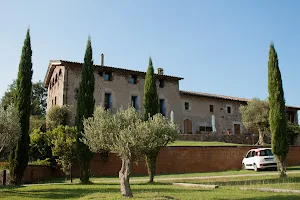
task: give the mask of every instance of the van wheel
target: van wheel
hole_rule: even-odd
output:
[[[255,172],[259,171],[259,170],[256,165],[257,164],[253,164],[254,171],[257,171]]]

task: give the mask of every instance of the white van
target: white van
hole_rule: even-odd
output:
[[[242,161],[242,165],[243,169],[252,169],[255,171],[262,169],[270,168],[277,169],[277,164],[274,156],[272,152],[271,148],[256,148],[258,149],[253,149],[249,150]]]

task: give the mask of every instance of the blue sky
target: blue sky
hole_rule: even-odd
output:
[[[300,53],[300,31],[299,20],[300,1],[278,1],[264,0],[242,1],[238,0],[218,1],[211,0],[207,1],[143,0],[111,0],[59,1],[55,0],[47,1],[21,1],[12,0],[1,2],[0,11],[0,58],[1,62],[0,85],[0,92],[1,96],[17,74],[21,51],[27,27],[30,26],[32,38],[34,81],[43,80],[50,60],[61,59],[82,62],[88,35],[91,34],[95,65],[100,63],[100,54],[105,53],[105,65],[144,71],[147,69],[149,55],[153,58],[154,68],[163,67],[165,74],[183,77],[185,79],[180,82],[180,89],[249,98],[256,97],[264,99],[268,96],[267,83],[267,68],[269,45],[273,41],[279,57],[279,63],[282,75],[286,101],[288,105],[300,106],[299,77],[300,71],[298,58]]]

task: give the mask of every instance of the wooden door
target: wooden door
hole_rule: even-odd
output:
[[[188,119],[185,119],[184,122],[184,133],[187,134],[191,134],[192,132],[192,121]]]
[[[236,134],[240,134],[240,124],[234,124],[234,133]]]

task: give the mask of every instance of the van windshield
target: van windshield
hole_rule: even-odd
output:
[[[260,152],[260,156],[273,156],[273,154],[271,150],[272,149],[264,149],[266,150],[261,150]]]

